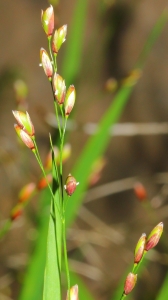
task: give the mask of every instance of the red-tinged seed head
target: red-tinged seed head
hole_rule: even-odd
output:
[[[68,117],[71,112],[73,108],[75,103],[76,95],[75,87],[72,85],[71,84],[67,91],[65,98],[64,107],[65,111],[65,115],[68,119]]]
[[[80,183],[77,183],[75,178],[70,174],[69,174],[66,180],[65,187],[64,185],[65,189],[65,190],[68,196],[70,196],[75,192],[76,188],[76,186]]]
[[[143,183],[138,182],[136,184],[135,182],[134,188],[134,192],[136,196],[139,201],[143,201],[147,199],[147,193],[145,187],[141,184]]]
[[[36,189],[36,184],[33,182],[30,183],[24,186],[21,190],[19,194],[19,202],[24,202],[26,201],[32,196]]]
[[[52,5],[49,6],[51,7],[48,7],[44,12],[42,9],[41,14],[41,18],[42,26],[44,30],[48,37],[52,35],[54,28],[54,13]]]
[[[135,249],[134,259],[134,263],[137,264],[141,261],[144,251],[145,247],[146,239],[146,235],[147,234],[143,233],[138,241],[138,242]]]
[[[45,73],[49,80],[51,81],[51,80],[53,73],[53,69],[52,64],[50,60],[49,56],[46,50],[42,48],[40,50],[40,60]]]
[[[145,247],[145,251],[148,251],[153,248],[157,245],[159,241],[163,231],[163,222],[160,222],[151,232],[147,238],[146,244]]]
[[[53,85],[54,89],[55,97],[59,105],[63,104],[65,99],[66,90],[65,81],[63,79],[59,74],[55,73],[54,76],[53,81]]]
[[[132,291],[135,286],[137,279],[137,273],[136,275],[132,273],[129,273],[126,279],[124,287],[124,294],[127,295]]]
[[[34,126],[28,113],[27,111],[26,113],[19,111],[12,111],[13,114],[18,123],[18,124],[23,131],[25,131],[28,135],[32,136],[36,135],[35,134]]]
[[[20,218],[21,213],[22,215],[23,209],[23,208],[21,204],[17,204],[12,210],[11,212],[11,216],[10,216],[12,221],[16,220],[19,216]]]
[[[60,48],[64,42],[66,38],[67,30],[67,25],[64,25],[57,30],[55,30],[55,31],[52,44],[52,49],[55,54],[57,54]]]
[[[25,131],[21,129],[19,125],[15,124],[14,123],[14,127],[15,129],[17,134],[24,144],[30,149],[34,152],[35,151],[35,147],[34,143],[32,139]]]

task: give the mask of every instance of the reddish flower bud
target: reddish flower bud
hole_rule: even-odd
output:
[[[36,189],[36,187],[35,183],[32,182],[24,186],[21,190],[19,194],[19,202],[24,202],[26,201],[32,196]]]
[[[26,113],[19,111],[12,111],[13,114],[18,123],[19,127],[30,136],[34,136],[35,134],[35,132],[33,124],[27,111]]]
[[[67,25],[63,25],[63,26],[59,28],[59,29],[55,31],[52,44],[52,49],[55,54],[57,54],[61,46],[65,40],[67,32]]]
[[[49,6],[51,7],[48,7],[44,12],[42,9],[41,14],[41,18],[42,26],[44,30],[48,37],[52,35],[54,28],[54,13],[52,5]]]
[[[53,69],[52,64],[50,60],[49,56],[46,50],[42,48],[40,50],[40,60],[45,73],[49,80],[51,81],[51,80],[53,73]]]
[[[74,285],[76,286],[72,286],[70,290],[70,294],[69,297],[70,296],[70,300],[78,300],[79,299],[78,296],[78,285]],[[67,294],[66,300],[68,300],[69,298],[68,297],[68,291]]]
[[[61,76],[59,74],[55,73],[54,76],[53,81],[53,85],[55,93],[55,97],[58,103],[58,104],[62,104],[64,103],[66,90],[65,82]]]
[[[143,201],[147,199],[147,193],[145,187],[139,182],[137,182],[134,186],[134,192],[138,200]]]
[[[76,182],[76,179],[70,174],[69,174],[66,180],[66,183],[64,187],[68,196],[70,196],[75,192],[76,188],[76,186],[80,183]]]
[[[74,106],[75,102],[76,94],[75,89],[76,88],[72,85],[71,84],[67,91],[65,98],[64,106],[65,110],[65,115],[68,119],[68,117],[72,110]]]
[[[41,190],[47,187],[49,182],[50,184],[52,181],[52,174],[50,173],[46,175],[47,179],[47,181],[45,177],[41,178],[37,184],[37,189],[40,190]]]
[[[134,263],[137,264],[141,261],[144,251],[146,240],[146,235],[147,234],[143,233],[138,241],[138,242],[135,249],[134,259]]]
[[[11,212],[11,216],[10,217],[12,221],[16,220],[22,213],[23,212],[23,208],[21,204],[17,204],[12,210]]]
[[[163,231],[163,222],[160,222],[151,232],[147,238],[146,244],[145,247],[145,251],[148,251],[153,248],[157,245],[159,241]]]
[[[132,291],[136,283],[137,279],[137,273],[136,275],[132,273],[129,273],[126,279],[124,287],[124,294],[127,295]]]
[[[19,125],[15,124],[14,123],[14,127],[15,129],[17,134],[22,141],[27,147],[33,151],[35,151],[35,146],[33,141],[29,135],[23,130],[21,129]]]

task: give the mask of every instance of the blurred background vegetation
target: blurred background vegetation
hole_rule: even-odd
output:
[[[87,141],[102,117],[115,98],[115,87],[120,88],[125,81],[130,79],[129,74],[134,74],[133,79],[138,79],[118,122],[113,129],[113,135],[101,159],[103,169],[90,180],[88,192],[83,195],[83,205],[76,213],[76,219],[68,230],[68,244],[71,269],[79,275],[88,288],[93,298],[97,300],[115,299],[115,292],[126,270],[130,270],[135,245],[142,232],[149,233],[151,229],[161,221],[165,224],[164,234],[166,240],[168,229],[167,217],[168,213],[167,201],[168,195],[168,117],[168,23],[164,27],[146,58],[143,70],[132,73],[139,57],[153,27],[167,5],[167,1],[136,0],[91,0],[61,0],[55,10],[57,28],[68,23],[67,41],[63,46],[58,59],[58,69],[60,74],[67,79],[68,84],[74,84],[77,91],[77,99],[74,110],[72,128],[67,138],[72,147],[71,157],[65,166],[65,176],[71,171]],[[40,11],[48,6],[48,1],[15,0],[0,0],[0,18],[1,22],[0,39],[1,43],[0,70],[0,215],[1,226],[8,217],[12,208],[17,202],[18,194],[23,185],[36,180],[40,175],[40,170],[32,154],[26,149],[18,144],[13,127],[12,109],[18,109],[13,84],[18,79],[23,79],[28,87],[28,110],[35,126],[37,139],[42,158],[45,159],[49,146],[48,132],[57,133],[52,121],[53,105],[51,90],[43,71],[39,66],[39,50],[42,46],[47,49],[47,41],[40,22]],[[19,299],[27,268],[31,262],[30,258],[34,250],[38,236],[39,218],[42,200],[36,195],[27,207],[24,213],[13,225],[11,230],[1,242],[0,251],[0,299],[4,300]],[[148,264],[143,267],[134,293],[128,299],[166,299],[156,298],[166,275],[168,260],[168,247],[161,242],[148,258]],[[141,181],[147,190],[148,200],[146,205],[136,199],[133,189],[135,181]],[[92,299],[87,296],[79,299]],[[39,274],[37,269],[37,279]]]

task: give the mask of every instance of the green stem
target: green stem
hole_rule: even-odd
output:
[[[2,239],[4,235],[8,232],[11,227],[11,225],[12,223],[10,219],[8,220],[7,220],[3,226],[0,231],[0,239]]]
[[[57,55],[58,54],[54,53],[54,69],[56,73],[57,71],[57,63],[56,58],[57,60]]]
[[[132,271],[132,273],[137,274],[137,272],[145,256],[147,252],[148,251],[144,251],[143,255],[139,263],[138,264],[134,264]]]
[[[56,72],[56,68],[54,62],[52,51],[51,46],[51,38],[53,37],[49,36],[48,39],[48,44],[50,56],[54,67],[54,71]]]
[[[54,201],[54,195],[51,187],[48,181],[47,176],[44,169],[40,156],[37,145],[35,139],[34,140],[35,149],[36,151],[34,153],[37,160],[44,176],[46,180],[48,188],[49,188],[53,201]],[[56,203],[58,211],[59,211],[60,216],[61,218],[61,213],[58,207],[57,203]]]
[[[68,289],[68,297],[67,295],[68,299],[66,300],[70,300],[70,277],[69,273],[68,258],[67,252],[66,239],[66,229],[65,222],[65,218],[63,218],[63,244],[64,252],[65,266],[67,279]]]
[[[125,298],[127,295],[123,293],[120,299],[121,300],[125,299]]]
[[[63,181],[63,166],[62,159],[63,149],[64,141],[66,126],[67,120],[65,120],[63,131],[61,139],[60,150],[60,176],[61,182],[62,198],[62,202],[63,200],[63,194],[64,190]]]
[[[61,128],[59,116],[58,111],[57,103],[55,99],[55,96],[52,81],[51,83],[50,81],[52,90],[54,101],[54,105],[56,117],[56,120],[58,124],[59,134],[60,134],[60,138],[61,140],[62,133],[61,132]]]

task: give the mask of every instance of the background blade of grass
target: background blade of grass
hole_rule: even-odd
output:
[[[72,21],[70,29],[68,27],[68,32],[65,50],[65,54],[62,67],[61,70],[61,76],[66,79],[65,80],[67,87],[68,85],[73,83],[79,73],[81,62],[83,43],[83,36],[85,25],[87,18],[87,10],[88,0],[77,0],[76,3],[74,10],[74,13],[72,17]]]
[[[156,300],[164,300],[168,298],[168,272],[167,274],[162,285],[158,294],[156,298]]]
[[[130,86],[126,84],[127,85],[123,85],[116,95],[111,105],[107,110],[99,124],[97,132],[94,136],[90,138],[87,144],[79,158],[78,162],[72,171],[73,176],[77,179],[80,183],[73,196],[73,201],[69,201],[67,205],[66,214],[66,223],[68,227],[75,218],[75,216],[82,201],[82,197],[85,191],[87,186],[87,182],[91,169],[93,163],[105,150],[111,137],[110,138],[109,131],[110,127],[115,124],[118,120],[122,113],[132,91],[135,85]],[[142,52],[143,54],[143,61],[141,56],[136,65],[141,70],[145,62],[146,57],[150,52],[155,41],[156,41],[168,19],[167,11],[164,11],[156,23],[146,43]]]

